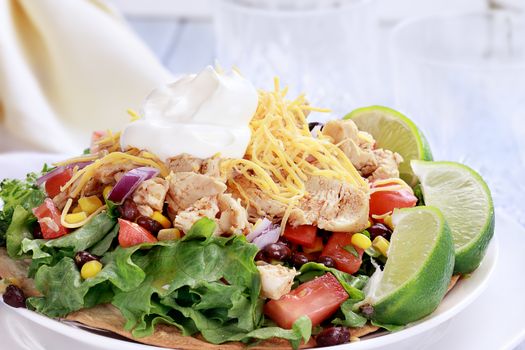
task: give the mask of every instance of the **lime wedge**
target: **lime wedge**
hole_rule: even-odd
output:
[[[411,186],[417,185],[417,180],[413,174],[410,164],[410,160],[432,160],[432,154],[426,138],[423,134],[411,120],[399,112],[389,108],[380,106],[371,106],[357,109],[346,115],[343,119],[350,119],[354,121],[360,130],[368,132],[373,136],[377,143],[377,148],[384,148],[399,153],[405,160],[399,165],[400,177]]]
[[[435,310],[444,296],[451,278],[454,264],[454,253],[452,237],[446,221],[442,213],[437,208],[421,206],[407,209],[395,210],[392,219],[395,226],[388,253],[388,259],[382,272],[376,271],[369,282],[368,291],[368,300],[374,309],[372,319],[383,324],[402,325],[415,321],[429,314]]]
[[[424,200],[426,204],[439,208],[447,220],[451,230],[454,241],[456,263],[455,268],[455,273],[469,273],[475,270],[479,265],[484,256],[489,243],[494,233],[495,218],[493,202],[489,188],[479,174],[467,166],[453,162],[436,162],[412,161],[412,168],[421,183]]]

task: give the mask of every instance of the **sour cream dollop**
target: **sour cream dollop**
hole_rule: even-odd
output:
[[[243,158],[251,136],[249,124],[257,108],[258,96],[256,89],[249,81],[236,72],[225,74],[219,73],[209,66],[198,74],[187,75],[173,83],[154,90],[146,99],[142,108],[142,118],[127,125],[121,135],[121,148],[126,149],[132,147],[149,150],[163,160],[182,153],[187,153],[199,158],[207,158],[219,153],[226,158]]]

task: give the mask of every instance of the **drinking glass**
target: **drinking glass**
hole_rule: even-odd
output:
[[[290,87],[289,97],[293,97],[305,91],[310,102],[317,107],[327,107],[341,115],[359,106],[378,101],[374,98],[375,84],[372,61],[377,57],[373,53],[373,27],[370,22],[373,10],[372,0],[219,0],[216,5],[215,18],[216,52],[219,63],[226,67],[235,66],[258,87],[273,88],[273,77],[278,75],[282,84]]]
[[[525,224],[525,212],[523,202],[525,187],[522,177],[525,169],[525,19],[524,14],[502,11],[492,11],[482,13],[452,14],[419,18],[402,23],[393,31],[391,44],[396,102],[397,108],[406,112],[427,134],[435,159],[462,161],[480,172],[488,182],[498,206],[511,210]]]

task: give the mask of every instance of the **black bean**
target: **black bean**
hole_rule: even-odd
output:
[[[86,251],[80,251],[75,254],[74,259],[75,263],[80,270],[84,264],[90,261],[96,260],[100,260],[100,257],[97,256],[90,253]]]
[[[288,260],[291,256],[291,251],[286,245],[277,243],[271,243],[273,244],[269,244],[263,248],[263,251],[268,260],[273,260],[284,261]]]
[[[33,229],[32,234],[34,239],[43,239],[43,235],[41,229],[40,224],[37,222]]]
[[[381,223],[376,223],[367,229],[368,233],[369,232],[371,240],[372,240],[379,236],[383,237],[388,240],[390,240],[392,232],[387,226]]]
[[[293,266],[299,268],[303,265],[309,262],[308,258],[303,254],[298,252],[294,252],[290,260]]]
[[[322,128],[324,126],[323,123],[319,122],[312,122],[308,123],[309,130],[312,131],[315,127],[320,126]]]
[[[254,261],[266,261],[267,259],[263,251],[261,249],[255,256]]]
[[[158,235],[157,234],[163,227],[159,222],[151,218],[144,216],[140,216],[137,220],[137,224],[141,226],[150,232],[154,235]]]
[[[26,298],[22,290],[18,287],[14,285],[8,285],[3,295],[3,301],[7,304],[11,306],[17,308],[21,308],[19,307],[25,308],[26,306]]]
[[[374,307],[368,304],[367,304],[360,306],[360,308],[359,308],[362,315],[368,319],[370,320],[374,313]]]
[[[286,238],[281,236],[277,242],[275,243],[280,244],[281,244],[286,246],[291,249],[292,249],[293,244],[287,239]]]
[[[139,217],[140,213],[137,206],[133,201],[132,199],[126,199],[123,204],[118,207],[119,215],[120,213],[121,218],[130,221],[134,221]]]
[[[317,262],[326,266],[326,267],[335,268],[336,264],[334,259],[332,257],[328,256],[320,256],[317,261]]]
[[[350,334],[349,330],[345,327],[330,327],[326,328],[317,335],[316,340],[317,346],[321,347],[330,346],[347,343],[350,339]]]

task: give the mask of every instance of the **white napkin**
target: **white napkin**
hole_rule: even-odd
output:
[[[0,0],[0,151],[23,149],[68,153],[77,152],[88,146],[91,130],[118,130],[130,120],[125,110],[129,108],[137,110],[145,96],[155,87],[173,80],[170,74],[128,27],[120,15],[101,0]]]

